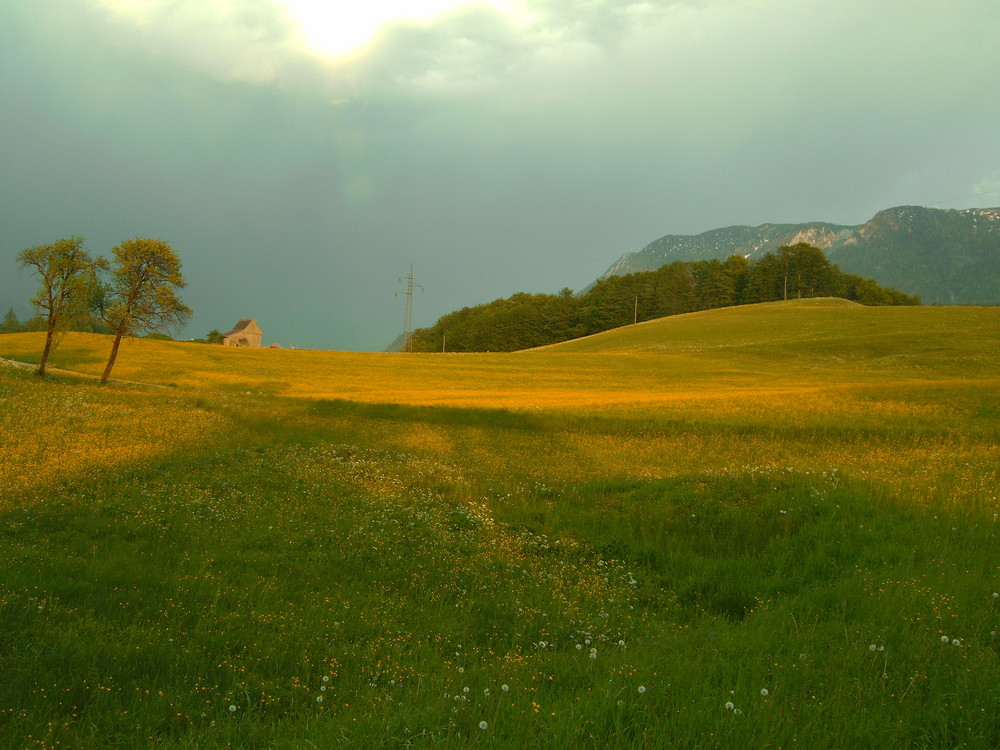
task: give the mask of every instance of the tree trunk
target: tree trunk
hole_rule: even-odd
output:
[[[111,372],[116,360],[122,336],[119,332],[115,337],[109,359],[101,378],[101,383],[105,384],[109,378]]]
[[[40,362],[39,368],[37,372],[37,376],[44,376],[46,371],[46,366],[52,347],[55,330],[55,320],[50,320],[47,327],[46,340]]]

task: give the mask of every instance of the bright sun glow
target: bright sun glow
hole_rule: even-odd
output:
[[[463,6],[490,6],[508,12],[512,7],[510,0],[435,0],[360,0],[353,2],[322,0],[278,0],[298,23],[306,40],[315,51],[326,56],[337,57],[353,53],[370,43],[382,27],[393,22],[420,22],[434,19]]]

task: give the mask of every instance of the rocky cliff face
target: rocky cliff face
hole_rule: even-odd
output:
[[[816,222],[801,224],[764,224],[756,227],[736,226],[713,230],[697,235],[666,235],[637,252],[624,254],[601,278],[655,269],[675,261],[723,259],[737,254],[752,258],[776,251],[781,246],[805,242],[824,249],[830,259],[846,272],[874,278],[881,284],[919,295],[928,304],[1000,304],[1000,208],[949,210],[904,206],[881,211],[862,226],[847,226]]]

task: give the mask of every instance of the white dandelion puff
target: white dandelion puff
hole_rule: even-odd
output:
[[[764,688],[760,691],[761,696],[766,697],[770,694],[769,693],[768,689]]]
[[[726,711],[727,710],[732,711],[734,710],[734,706],[733,702],[729,701],[728,700],[725,704]]]
[[[646,687],[642,685],[639,685],[637,689],[639,694],[644,694],[646,691]]]
[[[486,730],[488,727],[488,723],[484,720],[480,721],[478,727],[479,725],[480,730]]]

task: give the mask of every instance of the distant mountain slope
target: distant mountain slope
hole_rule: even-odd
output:
[[[862,226],[847,226],[817,222],[798,224],[764,224],[756,227],[736,226],[712,230],[696,235],[667,235],[653,242],[638,252],[625,254],[606,271],[602,278],[656,269],[674,261],[724,259],[733,255],[759,257],[782,246],[805,242],[824,249],[828,257],[844,271],[875,279],[881,284],[919,295],[925,304],[1000,304],[1000,208],[949,210],[904,206],[881,211]]]

